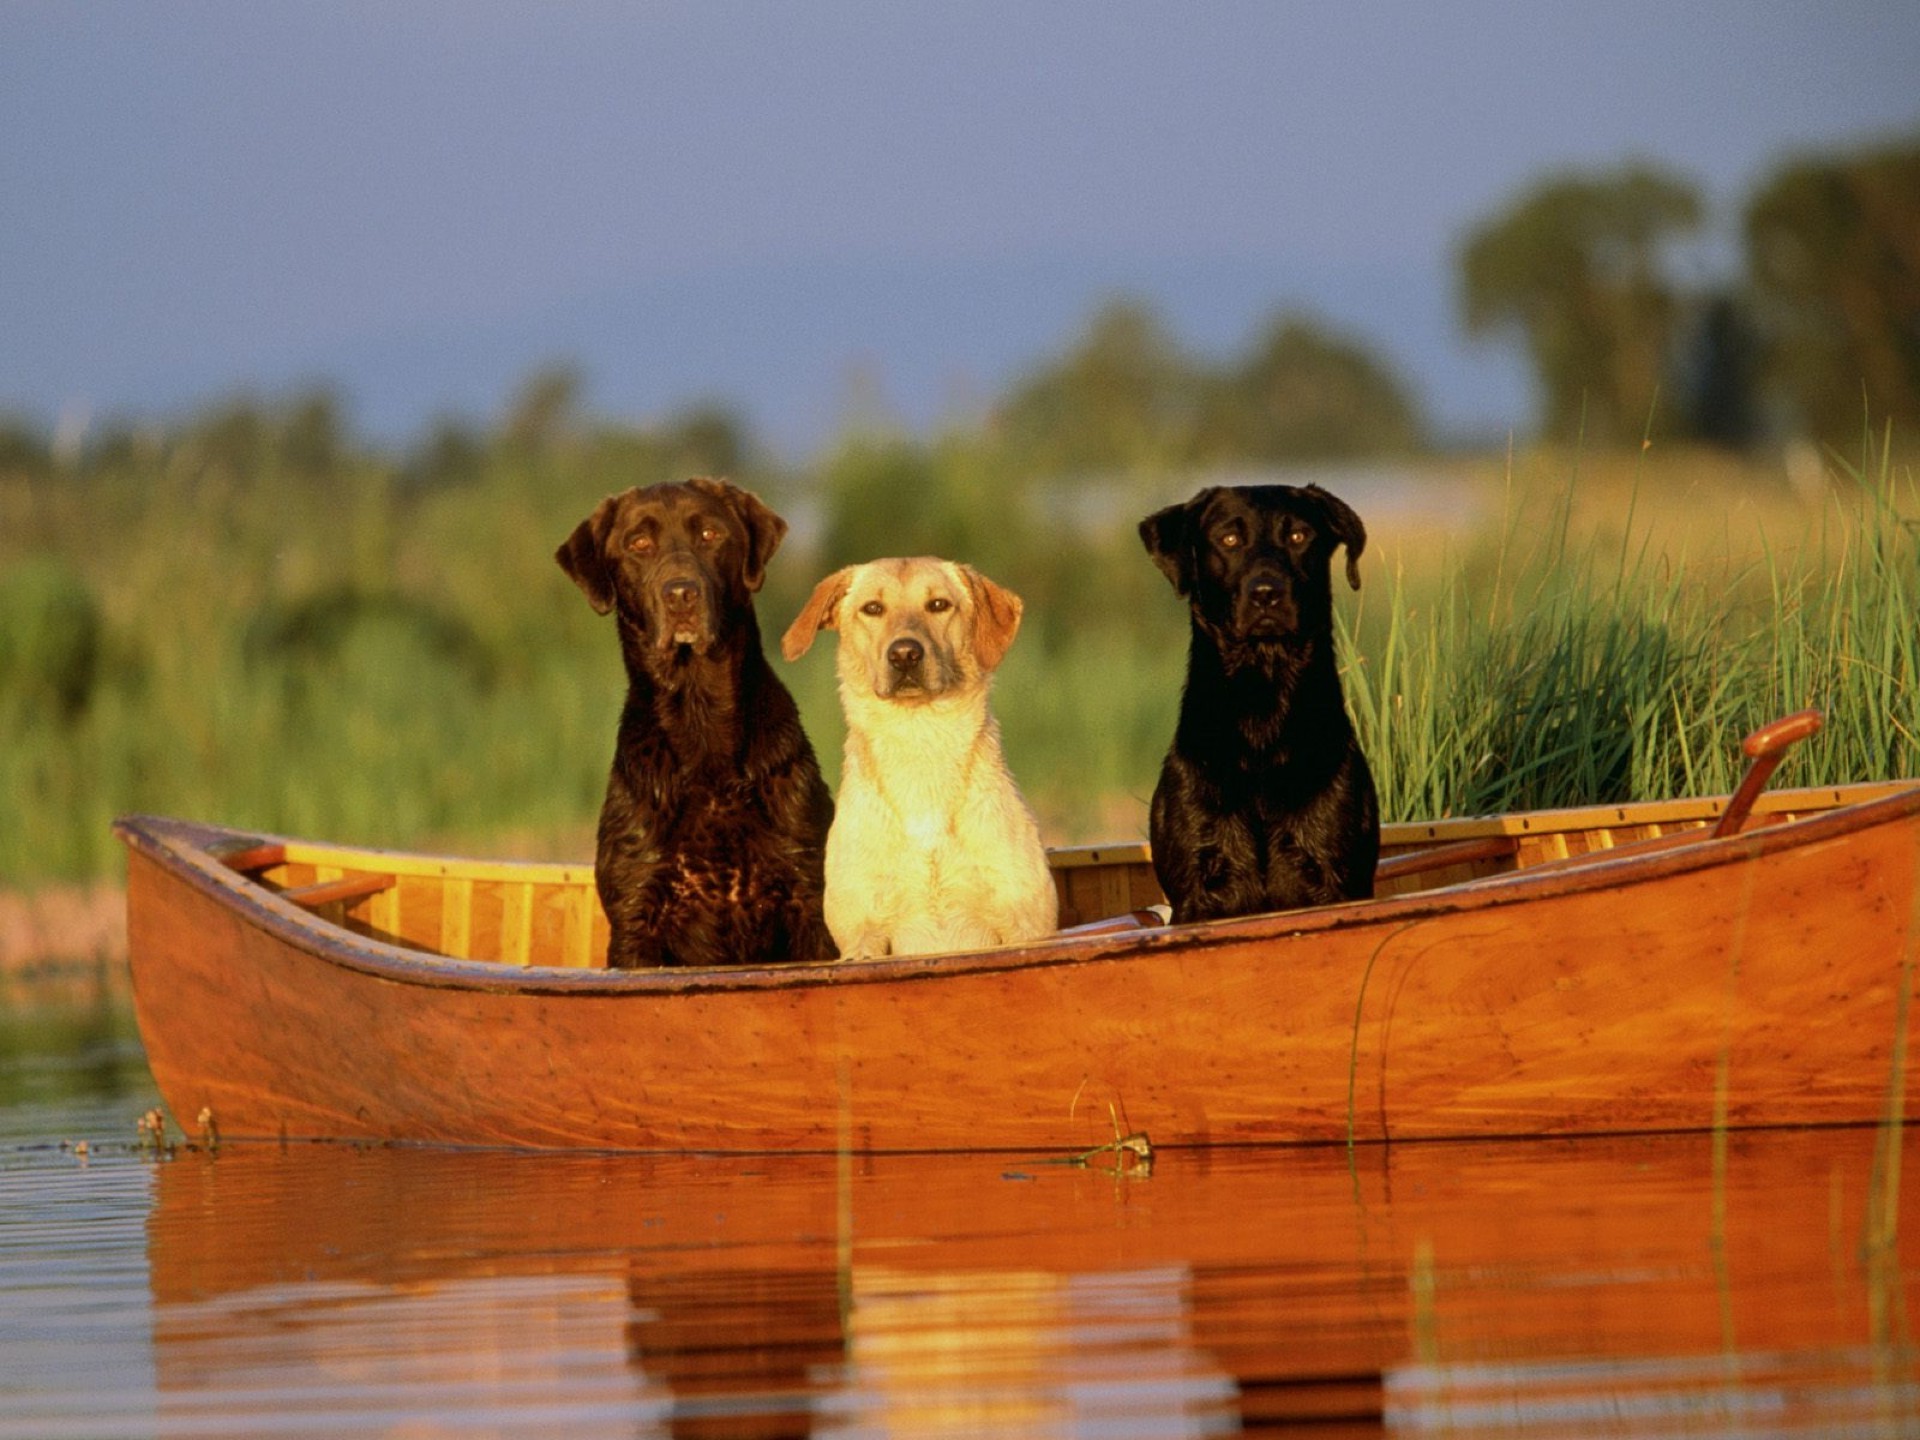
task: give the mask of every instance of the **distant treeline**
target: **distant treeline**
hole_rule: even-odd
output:
[[[1520,345],[1537,381],[1536,439],[1620,448],[1650,437],[1747,449],[1796,437],[1855,447],[1867,415],[1900,436],[1920,433],[1920,136],[1894,145],[1790,160],[1761,183],[1741,206],[1741,273],[1707,282],[1681,276],[1680,247],[1708,228],[1709,208],[1697,187],[1671,170],[1645,164],[1544,178],[1468,230],[1455,255],[1460,317],[1467,333]],[[1144,300],[1116,299],[1060,354],[1041,363],[989,406],[982,428],[1000,463],[1028,479],[1103,475],[1149,467],[1283,463],[1417,452],[1433,443],[1416,388],[1359,340],[1298,312],[1274,314],[1245,353],[1218,361],[1183,348]],[[229,465],[278,467],[314,476],[365,457],[335,398],[323,389],[276,405],[238,399],[188,425],[193,451]],[[390,461],[410,487],[471,480],[494,450],[542,444],[577,422],[578,377],[559,369],[531,379],[497,429],[445,418]],[[0,473],[47,475],[58,469],[113,469],[174,441],[149,427],[109,420],[90,436],[60,436],[27,417],[0,414]],[[756,445],[742,420],[723,405],[696,410],[668,424],[666,441],[730,474],[753,468]]]
[[[856,430],[798,470],[774,461],[725,407],[696,408],[644,426],[588,414],[575,373],[536,373],[493,420],[446,420],[398,449],[368,443],[327,391],[226,402],[176,424],[105,423],[78,437],[20,418],[0,421],[0,884],[112,872],[111,816],[140,808],[368,842],[588,853],[623,682],[611,635],[552,561],[553,549],[604,494],[635,484],[719,472],[761,491],[795,526],[759,600],[764,630],[784,627],[819,574],[874,554],[940,553],[971,561],[1025,597],[1028,617],[997,691],[1011,762],[1056,836],[1136,835],[1177,702],[1186,635],[1182,609],[1132,534],[1138,517],[1212,477],[1289,464],[1418,454],[1433,441],[1411,389],[1359,343],[1301,315],[1277,315],[1241,355],[1192,355],[1140,302],[1118,301],[971,422],[928,437]],[[1911,474],[1889,455],[1920,427],[1920,146],[1785,166],[1747,205],[1748,274],[1736,288],[1694,295],[1670,279],[1668,248],[1701,214],[1685,184],[1645,169],[1548,182],[1475,231],[1461,250],[1464,316],[1476,328],[1519,335],[1540,372],[1543,435],[1598,450],[1690,436],[1730,446],[1805,434],[1864,461],[1833,466],[1841,499],[1822,509],[1822,543],[1746,575],[1737,608],[1722,573],[1568,559],[1568,519],[1468,546],[1446,578],[1404,582],[1370,555],[1365,591],[1341,608],[1350,699],[1392,817],[1631,797],[1728,784],[1728,736],[1783,711],[1822,703],[1838,717],[1801,778],[1858,779],[1920,771],[1920,575]],[[829,659],[785,668],[830,775],[837,769],[840,724]],[[1689,479],[1655,454],[1648,485],[1687,486]]]

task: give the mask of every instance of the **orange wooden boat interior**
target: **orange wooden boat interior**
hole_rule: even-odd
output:
[[[594,885],[592,864],[473,860],[404,853],[281,838],[265,839],[191,825],[206,836],[209,853],[290,904],[355,934],[433,956],[521,966],[597,969],[605,967],[607,925]],[[1622,858],[1701,839],[1726,810],[1724,797],[1384,825],[1375,899],[1415,894],[1461,883],[1601,858]],[[1146,912],[1164,902],[1145,843],[1128,842],[1050,851],[1064,931],[1105,925],[1128,929],[1150,923]],[[1748,828],[1757,829],[1912,788],[1904,783],[1777,792],[1755,804]],[[125,827],[168,823],[133,819]]]
[[[1733,825],[1725,797],[1386,826],[1376,900],[1181,928],[1141,912],[1161,899],[1143,845],[1087,847],[1054,854],[1064,933],[1030,946],[964,954],[810,965],[610,972],[590,867],[408,856],[134,816],[116,827],[129,847],[129,933],[137,1014],[156,1081],[183,1127],[203,1116],[226,1138],[295,1136],[492,1146],[737,1151],[1070,1148],[1141,1130],[1159,1145],[1507,1136],[1871,1121],[1907,1104],[1904,1033],[1920,917],[1920,787],[1910,783],[1767,793]]]

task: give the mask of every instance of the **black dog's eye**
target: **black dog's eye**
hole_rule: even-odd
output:
[[[1240,533],[1234,530],[1229,530],[1220,533],[1215,540],[1220,549],[1232,551],[1238,548],[1243,544],[1243,539]]]
[[[953,602],[947,598],[935,596],[929,599],[926,604],[926,610],[931,613],[943,613],[953,608]]]
[[[643,555],[651,553],[655,547],[654,537],[648,532],[642,531],[634,534],[627,540],[627,548],[630,552]]]
[[[1310,533],[1304,528],[1299,526],[1289,527],[1285,534],[1285,541],[1290,546],[1297,547],[1305,545],[1310,538]]]
[[[878,617],[885,613],[885,606],[880,600],[870,600],[860,607],[861,613],[870,616]]]

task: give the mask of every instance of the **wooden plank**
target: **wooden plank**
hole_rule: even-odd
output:
[[[439,949],[443,954],[457,958],[467,958],[470,952],[473,893],[472,878],[461,876],[447,878],[442,885],[442,905]]]
[[[1104,867],[1097,872],[1099,877],[1098,905],[1101,917],[1121,915],[1133,909],[1129,876],[1126,867],[1115,865]]]
[[[401,909],[401,889],[404,882],[400,877],[392,877],[393,883],[372,895],[367,912],[367,920],[370,927],[381,934],[395,937],[399,935]]]
[[[530,963],[534,885],[527,882],[502,886],[502,912],[499,957],[503,963],[523,967]]]
[[[597,894],[591,885],[579,885],[572,888],[564,935],[564,951],[559,961],[560,965],[576,968],[591,968],[594,964],[593,929],[597,903]]]
[[[1509,836],[1490,836],[1484,838],[1425,848],[1384,859],[1376,866],[1376,884],[1387,883],[1448,867],[1514,856],[1519,848],[1517,840]]]
[[[378,874],[363,874],[331,878],[280,892],[281,898],[307,909],[317,909],[326,905],[376,894],[393,886],[393,876]]]
[[[286,844],[275,842],[249,847],[222,855],[220,860],[231,869],[245,873],[261,871],[277,867],[285,863],[287,856]]]

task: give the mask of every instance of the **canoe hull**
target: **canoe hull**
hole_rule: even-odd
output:
[[[1143,1130],[1156,1146],[1537,1135],[1867,1122],[1902,1113],[1912,1097],[1903,1039],[1920,927],[1920,791],[1725,840],[1380,902],[1218,924],[1079,938],[978,955],[720,972],[573,972],[415,959],[373,941],[345,948],[273,909],[234,903],[242,883],[186,861],[152,837],[130,836],[129,922],[136,1008],[156,1083],[184,1128],[209,1113],[222,1139],[312,1137],[495,1146],[707,1151],[1077,1149]]]

